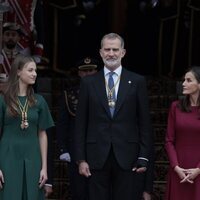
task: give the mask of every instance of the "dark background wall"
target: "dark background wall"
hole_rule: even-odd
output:
[[[94,4],[94,8],[87,8],[83,6],[83,2],[88,2],[88,0],[61,0],[59,1],[51,0],[44,2],[45,39],[45,47],[46,56],[50,59],[51,67],[66,70],[73,66],[81,58],[89,55],[94,57],[99,58],[99,46],[101,37],[106,33],[111,32],[116,32],[120,34],[124,37],[126,43],[127,54],[123,62],[126,67],[142,74],[149,75],[161,75],[173,77],[180,77],[188,66],[193,65],[200,65],[200,58],[198,54],[200,46],[200,11],[199,13],[200,3],[196,0],[98,0],[91,0]]]

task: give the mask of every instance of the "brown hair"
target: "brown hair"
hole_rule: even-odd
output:
[[[185,112],[189,112],[191,111],[190,106],[191,108],[190,98],[189,100],[189,95],[185,95],[179,102],[178,106],[181,110],[181,111]],[[200,67],[198,66],[194,66],[190,68],[186,71],[186,73],[191,72],[194,76],[198,83],[200,84]],[[200,109],[200,95],[198,98],[198,106]]]
[[[20,54],[14,60],[11,66],[11,72],[10,70],[8,81],[5,88],[3,93],[4,93],[5,102],[6,102],[8,109],[8,113],[13,116],[17,116],[18,114],[18,105],[17,100],[19,89],[19,83],[18,70],[22,70],[27,63],[34,62],[33,58],[29,56],[25,56]],[[34,91],[32,87],[32,85],[29,85],[27,89],[27,93],[26,93],[28,100],[28,102],[29,106],[33,106],[36,102],[34,96]]]

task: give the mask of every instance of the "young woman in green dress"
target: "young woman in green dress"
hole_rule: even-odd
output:
[[[36,65],[33,59],[30,57],[21,55],[17,56],[12,65],[8,81],[4,90],[0,97],[0,127],[1,131],[0,148],[0,200],[44,200],[44,194],[43,187],[47,179],[47,140],[46,129],[54,125],[47,103],[42,96],[34,93],[32,86],[35,83],[37,75],[36,70]]]

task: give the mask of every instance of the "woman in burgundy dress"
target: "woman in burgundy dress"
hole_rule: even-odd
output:
[[[191,67],[185,75],[183,85],[183,93],[184,97],[180,100],[173,102],[170,109],[168,118],[168,122],[165,145],[169,159],[170,163],[170,167],[169,169],[167,187],[165,199],[168,200],[190,200],[199,200],[200,198],[200,134],[200,67]]]

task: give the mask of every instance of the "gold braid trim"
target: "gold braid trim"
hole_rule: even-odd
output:
[[[69,106],[69,103],[67,95],[67,91],[65,90],[64,89],[65,101],[66,105],[69,113],[74,117],[76,116],[74,112],[72,112]]]

